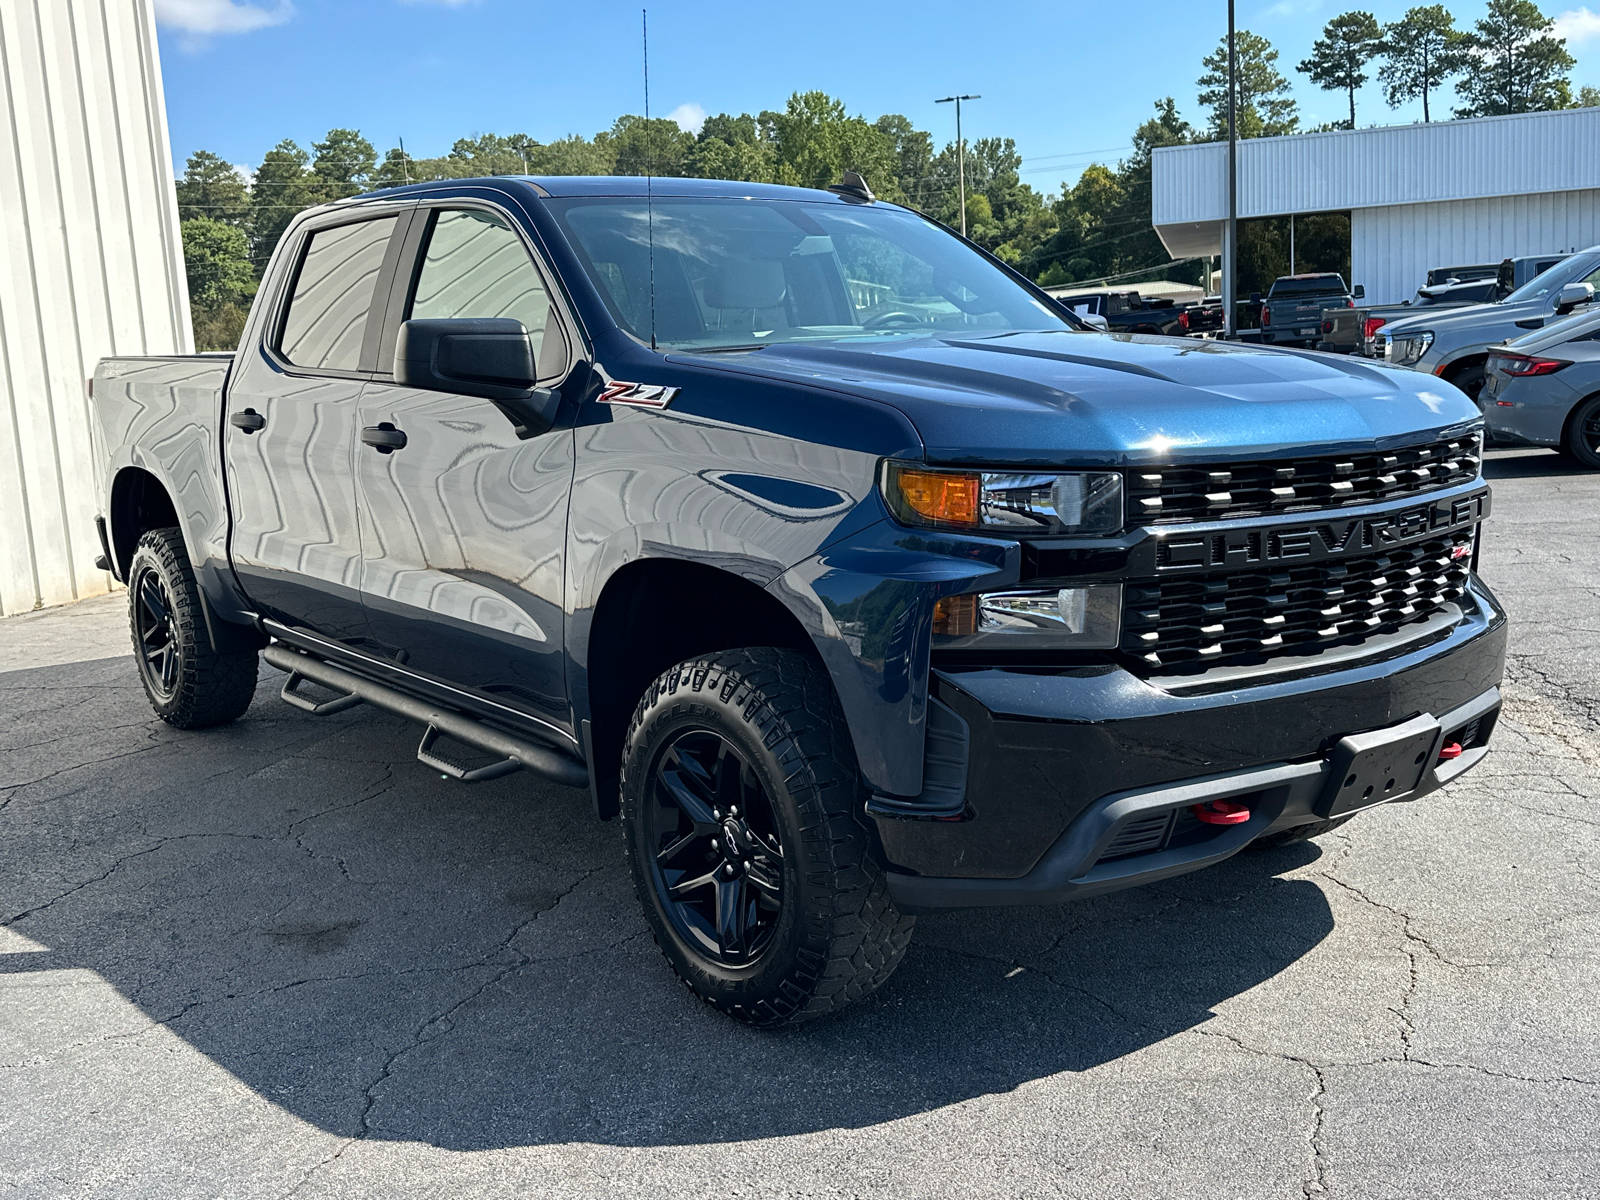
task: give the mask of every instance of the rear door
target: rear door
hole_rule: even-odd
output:
[[[290,265],[269,282],[279,293],[258,343],[240,352],[228,391],[225,439],[232,525],[230,554],[241,585],[262,616],[337,640],[359,643],[368,631],[359,591],[361,550],[352,472],[360,394],[371,372],[408,211],[392,208],[322,219],[295,232],[281,259]]]
[[[364,554],[360,587],[375,636],[405,661],[407,669],[481,693],[570,734],[565,682],[563,595],[568,501],[573,473],[573,433],[567,413],[545,434],[519,441],[511,421],[490,401],[395,384],[391,372],[372,381],[363,397],[359,424],[364,431],[387,427],[406,436],[400,449],[358,444],[355,457]],[[551,386],[568,375],[574,336],[553,300],[551,278],[509,211],[486,204],[452,202],[418,210],[396,282],[384,352],[392,359],[394,330],[405,318],[517,318],[534,338],[542,385]]]

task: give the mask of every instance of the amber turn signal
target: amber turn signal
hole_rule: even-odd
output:
[[[981,477],[975,473],[941,472],[901,468],[893,472],[892,479],[899,498],[906,508],[924,520],[933,523],[976,527],[979,523],[979,506],[981,490]]]

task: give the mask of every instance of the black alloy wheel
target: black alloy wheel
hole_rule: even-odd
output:
[[[130,584],[130,602],[133,639],[141,675],[153,701],[169,702],[175,693],[182,674],[182,649],[175,626],[174,604],[165,583],[151,564],[142,564]]]
[[[663,747],[651,777],[651,794],[642,810],[644,843],[653,851],[652,881],[662,906],[679,935],[712,960],[732,967],[752,964],[771,944],[782,912],[784,863],[783,848],[771,802],[754,770],[734,745],[714,731],[689,729]]]
[[[890,976],[905,953],[916,919],[895,909],[864,812],[868,793],[830,677],[821,662],[796,650],[761,647],[719,651],[682,662],[656,678],[639,702],[623,741],[621,771],[622,826],[635,889],[657,945],[679,978],[700,998],[733,1017],[766,1028],[833,1013],[874,990]]]
[[[134,550],[128,573],[130,629],[137,668],[150,706],[162,720],[178,728],[193,729],[230,722],[247,710],[253,697],[259,667],[258,654],[253,650],[219,652],[213,644],[199,589],[180,530],[170,527],[145,531]]]
[[[1577,406],[1569,420],[1563,440],[1562,450],[1570,457],[1591,470],[1600,470],[1600,394],[1588,398]]]

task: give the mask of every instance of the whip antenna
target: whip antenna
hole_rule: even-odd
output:
[[[650,334],[650,345],[652,350],[657,350],[656,329],[656,312],[654,278],[653,215],[653,145],[649,128],[648,32],[647,9],[642,9],[643,66],[644,70],[644,133],[646,140],[647,225],[649,281]]]

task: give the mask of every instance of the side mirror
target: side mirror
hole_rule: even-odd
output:
[[[536,387],[537,371],[531,339],[521,321],[506,318],[416,319],[400,325],[393,375],[398,385],[483,398],[497,405],[515,427],[518,438],[527,439],[549,430],[559,409],[560,397],[555,391]]]
[[[1572,283],[1561,288],[1557,296],[1556,309],[1559,314],[1564,314],[1579,306],[1588,304],[1593,300],[1594,290],[1593,285],[1586,283]]]
[[[1352,288],[1352,297],[1357,300],[1364,299],[1365,295],[1364,285],[1358,284]]]
[[[1096,330],[1104,332],[1109,330],[1109,325],[1105,316],[1093,313],[1082,314],[1080,319]]]
[[[1250,293],[1249,303],[1253,305],[1261,303],[1262,295],[1259,291]]]

